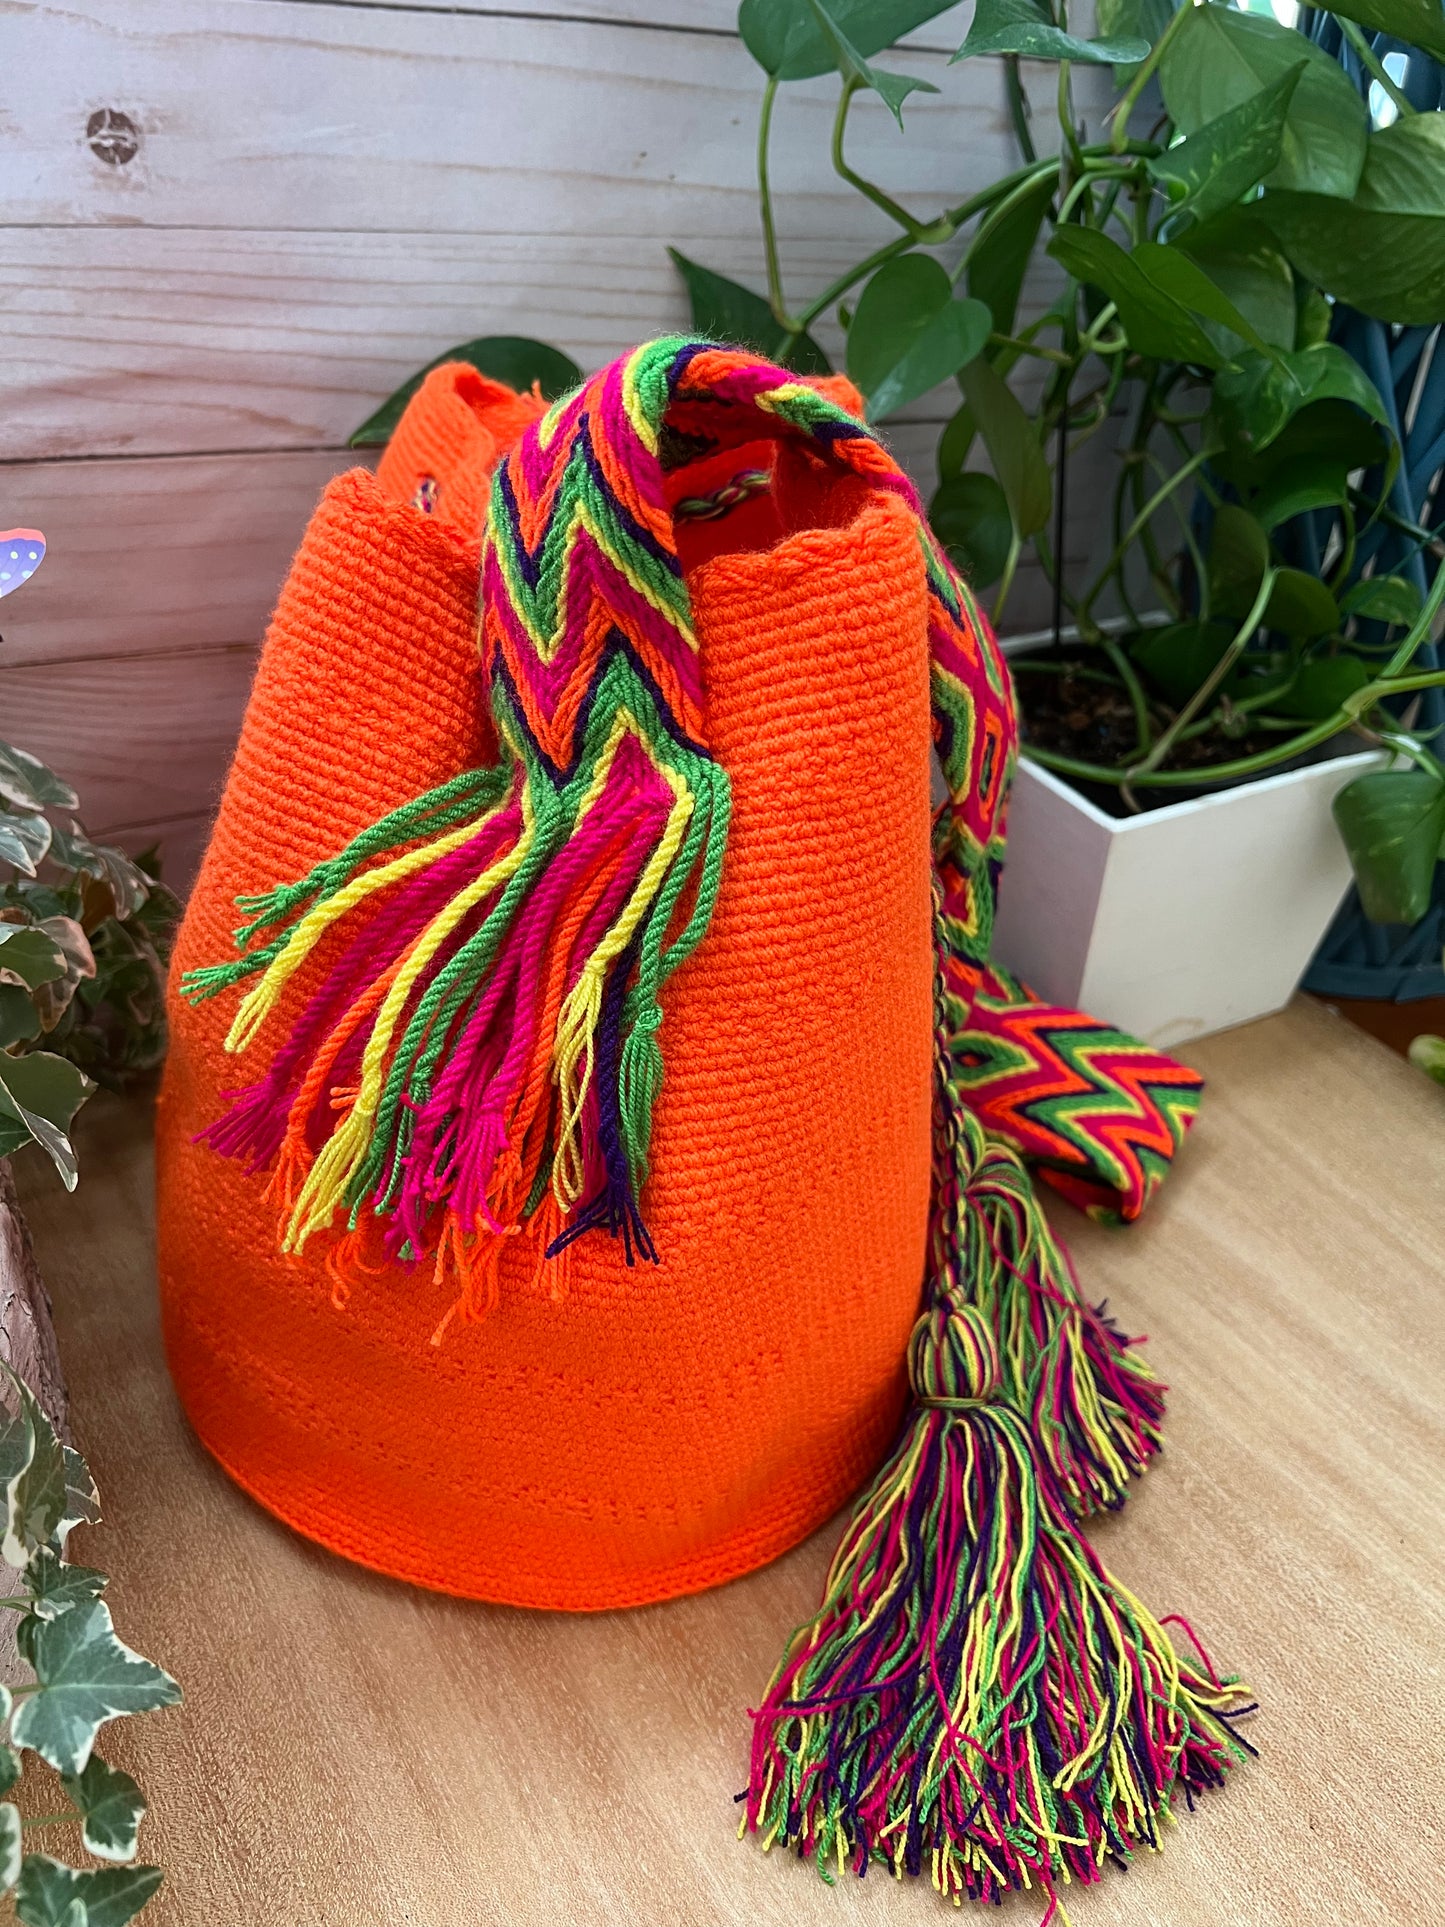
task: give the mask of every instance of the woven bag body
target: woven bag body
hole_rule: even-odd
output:
[[[222,1048],[228,1014],[172,996],[173,1039],[159,1122],[160,1272],[167,1348],[178,1389],[202,1441],[256,1499],[314,1539],[362,1563],[444,1591],[520,1605],[590,1610],[656,1600],[720,1582],[766,1562],[820,1524],[865,1480],[886,1447],[905,1401],[904,1347],[918,1308],[929,1209],[932,1006],[927,586],[915,519],[902,502],[816,464],[779,460],[772,494],[698,530],[684,556],[706,687],[711,748],[732,782],[733,816],[722,888],[706,941],[665,987],[666,1075],[656,1109],[646,1206],[661,1263],[628,1265],[617,1241],[591,1236],[569,1251],[565,1294],[548,1282],[534,1238],[510,1241],[492,1314],[431,1343],[449,1297],[424,1268],[377,1264],[349,1289],[317,1244],[289,1260],[276,1255],[276,1210],[256,1178],[194,1141],[241,1078]],[[177,944],[176,976],[229,948],[237,898],[304,871],[385,811],[495,751],[476,655],[478,471],[497,450],[457,430],[455,375],[425,389],[376,478],[358,470],[332,483],[307,533],[272,623],[211,845]],[[477,393],[466,404],[499,443],[517,431],[516,411]],[[429,467],[465,513],[428,514]],[[288,1009],[302,1004],[325,949],[287,989]],[[676,477],[678,494],[713,483],[705,463]]]

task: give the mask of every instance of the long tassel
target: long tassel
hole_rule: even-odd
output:
[[[1158,1847],[1174,1796],[1214,1787],[1249,1749],[1229,1723],[1246,1708],[1237,1685],[1177,1654],[1157,1620],[1098,1562],[1021,1414],[1007,1401],[991,1318],[974,1306],[944,1296],[917,1321],[908,1358],[916,1406],[894,1451],[863,1497],[834,1559],[820,1615],[795,1633],[755,1720],[744,1828],[814,1859],[826,1877],[878,1861],[899,1876],[927,1874],[945,1898],[997,1901],[1010,1889],[1035,1890],[1057,1910],[1059,1888],[1098,1880],[1104,1860]]]
[[[1122,1505],[1129,1480],[1144,1470],[1160,1445],[1165,1390],[1132,1342],[1084,1299],[1068,1256],[1053,1236],[1023,1162],[1011,1147],[988,1137],[964,1099],[954,1074],[951,1050],[952,1024],[940,914],[935,1030],[934,1177],[932,1192],[926,1301],[968,1302],[985,1314],[999,1353],[1004,1394],[1014,1406],[1031,1414],[1040,1455],[1069,1505],[1079,1516]]]

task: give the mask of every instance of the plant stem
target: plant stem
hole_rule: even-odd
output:
[[[1083,599],[1081,606],[1085,611],[1090,610],[1109,580],[1121,566],[1128,549],[1178,487],[1209,459],[1214,451],[1212,445],[1206,445],[1178,469],[1145,503],[1135,516],[1124,536],[1116,545],[1103,570]]]
[[[993,331],[988,338],[990,346],[1011,348],[1018,354],[1025,354],[1071,368],[1075,359],[1059,350],[1042,346],[1030,341]]]
[[[1038,159],[1029,122],[1031,109],[1022,82],[1018,55],[1005,56],[1005,82],[1010,114],[1015,134],[1025,161],[1031,164]]]
[[[1058,118],[1074,168],[1081,172],[1083,165],[1083,153],[1074,121],[1071,82],[1071,63],[1066,60],[1059,62],[1058,97]]]
[[[1005,565],[993,598],[993,621],[998,622],[1013,581],[1023,544],[1015,531],[1011,537]]]
[[[776,75],[770,75],[765,84],[760,111],[756,162],[770,304],[776,321],[791,332],[800,333],[802,328],[795,329],[788,311],[783,289],[769,174],[769,148],[773,108],[779,83]]]
[[[1137,673],[1117,638],[1106,633],[1101,638],[1101,646],[1115,668],[1129,695],[1134,712],[1138,749],[1141,754],[1148,754],[1153,742],[1153,732],[1149,717],[1147,697]]]
[[[1117,313],[1115,302],[1107,301],[1094,321],[1080,338],[1079,351],[1081,359],[1091,353],[1116,352],[1112,345],[1104,344],[1101,339],[1103,332],[1113,321]],[[1119,347],[1127,346],[1127,341],[1121,332],[1119,340]]]
[[[1252,605],[1218,662],[1159,738],[1143,762],[1126,772],[1126,780],[1133,782],[1153,771],[1163,762],[1184,728],[1192,722],[1225,679],[1262,621],[1279,572],[1267,566]]]
[[[1406,668],[1420,647],[1429,640],[1434,621],[1445,601],[1445,568],[1437,570],[1430,590],[1415,621],[1389,661],[1380,680],[1392,679]]]
[[[1124,151],[1128,138],[1128,123],[1133,110],[1145,87],[1154,74],[1171,39],[1192,11],[1192,7],[1186,5],[1179,8],[1136,72],[1128,87],[1113,111],[1113,124],[1111,132],[1111,145],[1116,152]]]
[[[921,223],[882,189],[855,172],[847,163],[844,151],[846,126],[852,100],[863,83],[853,78],[844,80],[834,121],[832,140],[832,163],[836,173],[901,227],[915,244],[933,245],[951,237],[951,228],[938,233],[939,221],[928,225]]]
[[[1358,25],[1354,21],[1336,15],[1343,34],[1363,64],[1393,102],[1402,116],[1413,116],[1417,111],[1403,91],[1388,73]]]
[[[1057,170],[1058,159],[1049,157],[995,183],[956,208],[946,211],[927,232],[939,231],[937,244],[952,237],[965,223],[1020,187]],[[903,234],[884,244],[840,277],[804,308],[794,322],[784,322],[800,334],[830,306],[887,261],[906,251],[915,244],[912,236]]]

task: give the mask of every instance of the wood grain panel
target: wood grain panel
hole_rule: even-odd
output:
[[[104,835],[114,827],[172,821],[201,814],[215,802],[229,763],[254,668],[255,649],[239,646],[155,655],[131,654],[59,665],[37,664],[8,670],[2,679],[6,735],[58,769],[79,792],[83,819],[93,834]]]
[[[472,1],[471,5],[449,5],[447,11],[484,15],[520,11],[534,17],[575,18],[584,12],[591,19],[647,31],[667,30],[733,37],[737,32],[738,0],[625,0],[540,0],[529,0],[525,8],[511,9]],[[953,52],[966,35],[971,12],[966,0],[901,38],[899,45]],[[344,0],[345,4],[406,8],[414,0]],[[339,0],[301,0],[303,4],[335,5]]]
[[[49,546],[45,568],[5,612],[0,698],[9,666],[257,644],[309,515],[329,476],[364,459],[354,452],[321,450],[159,459],[51,462],[0,466],[0,525],[34,525],[46,531]],[[937,422],[889,424],[885,439],[927,495],[933,489]],[[1033,564],[1023,570],[1017,600],[1038,606]],[[1068,551],[1079,566],[1087,549],[1082,530]],[[1030,626],[1011,610],[1011,627]]]
[[[519,333],[552,341],[590,370],[651,335],[689,325],[683,288],[661,242],[652,238],[488,235],[306,234],[284,231],[202,234],[168,229],[0,229],[0,287],[9,351],[3,449],[10,460],[84,454],[161,454],[254,448],[340,446],[385,396],[437,355],[476,335]],[[845,236],[796,244],[788,249],[789,291],[800,302],[819,292],[858,258],[853,240]],[[691,243],[707,264],[757,288],[763,284],[759,240],[754,234],[724,242]],[[951,384],[905,410],[906,419],[941,421],[958,405]],[[1057,277],[1042,270],[1025,287],[1024,313],[1038,313],[1056,293]],[[843,337],[831,317],[816,331],[839,367],[844,361]],[[1027,363],[1019,392],[1036,391],[1042,363]]]
[[[761,76],[740,41],[560,19],[303,4],[288,0],[156,0],[77,0],[66,6],[9,2],[7,62],[38,78],[9,102],[0,140],[7,167],[6,220],[20,224],[115,223],[205,227],[595,234],[711,237],[754,232],[753,148]],[[906,136],[875,97],[858,103],[852,164],[925,203],[1014,164],[999,63],[972,60],[948,72],[943,55],[899,51],[896,66],[948,82],[944,92],[910,99]],[[778,122],[780,215],[783,233],[887,234],[887,221],[832,175],[828,155],[836,77],[789,88]],[[96,158],[83,135],[97,104],[123,110],[141,131],[140,151],[123,167]]]
[[[153,1927],[392,1927],[866,1927],[949,1919],[926,1883],[846,1879],[830,1890],[798,1862],[737,1841],[731,1796],[746,1776],[747,1717],[791,1627],[815,1606],[837,1525],[763,1572],[709,1594],[644,1611],[573,1617],[490,1609],[414,1592],[314,1551],[261,1512],[206,1459],[179,1414],[161,1359],[150,1236],[151,1174],[141,1109],[98,1099],[81,1119],[82,1185],[67,1199],[36,1159],[20,1175],[72,1391],[73,1426],[98,1475],[108,1523],[76,1541],[76,1555],[111,1572],[118,1628],[184,1682],[186,1707],[110,1729],[105,1756],[140,1777],[153,1801],[142,1846],[169,1869]],[[1211,1083],[1195,1139],[1144,1224],[1117,1232],[1058,1212],[1087,1284],[1130,1330],[1149,1330],[1154,1361],[1173,1386],[1167,1451],[1125,1509],[1095,1533],[1108,1561],[1160,1611],[1186,1611],[1221,1660],[1247,1673],[1263,1704],[1249,1730],[1262,1755],[1170,1831],[1164,1851],[1067,1898],[1074,1927],[1373,1927],[1430,1917],[1445,1720],[1441,1689],[1445,1306],[1438,1284],[1445,1192],[1439,1182],[1440,1093],[1378,1046],[1317,1007],[1299,1008],[1196,1049]],[[1043,1908],[1021,1899],[997,1916],[1010,1927],[1035,1927]]]
[[[5,647],[0,659],[0,701],[11,665],[257,644],[304,526],[328,478],[364,458],[340,450],[162,460],[52,462],[0,467],[0,526],[31,525],[44,529],[49,544],[45,566],[4,612]]]

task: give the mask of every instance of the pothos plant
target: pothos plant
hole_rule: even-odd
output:
[[[739,31],[764,73],[756,157],[767,290],[764,297],[675,252],[701,331],[752,344],[803,372],[829,367],[813,329],[830,312],[845,328],[846,366],[877,420],[956,379],[961,403],[941,434],[932,523],[974,581],[1004,611],[1021,558],[1032,550],[1052,585],[1059,650],[1017,659],[1027,753],[1125,810],[1279,769],[1348,735],[1395,750],[1399,764],[1345,788],[1336,809],[1370,915],[1407,922],[1422,914],[1445,833],[1445,767],[1408,725],[1410,700],[1445,680],[1431,651],[1445,571],[1422,598],[1407,561],[1441,544],[1392,502],[1401,449],[1388,400],[1330,334],[1338,302],[1415,330],[1445,318],[1445,112],[1418,112],[1377,49],[1397,42],[1445,58],[1445,17],[1436,0],[1325,0],[1374,83],[1376,113],[1335,60],[1301,30],[1215,0],[1097,0],[1097,36],[1074,30],[1063,0],[979,0],[957,60],[997,57],[1020,148],[1020,165],[942,209],[912,210],[849,163],[847,130],[861,96],[874,93],[900,122],[909,96],[936,87],[875,63],[897,37],[949,11],[947,0],[741,0]],[[897,231],[806,302],[792,298],[779,244],[770,153],[775,110],[786,85],[832,72],[839,76],[831,155],[836,172]],[[1084,443],[1122,426],[1104,555],[1080,581],[1063,561],[1067,475]],[[1020,77],[1021,58],[1054,67],[1057,137],[1041,154]],[[1051,258],[1054,295],[1042,314],[1021,315],[1025,275],[1040,254]],[[1090,135],[1075,98],[1081,68],[1113,95]],[[1378,568],[1370,537],[1382,522],[1406,536],[1404,564]],[[1445,411],[1445,352],[1414,405]],[[1303,517],[1329,520],[1325,541],[1300,545]],[[1029,407],[1015,392],[1027,364],[1041,377]]]
[[[106,1575],[67,1559],[69,1534],[100,1517],[95,1485],[81,1455],[61,1442],[33,1395],[8,1367],[0,1367],[13,1410],[0,1411],[0,1482],[5,1500],[0,1555],[13,1577],[0,1606],[15,1615],[16,1646],[33,1678],[0,1691],[0,1777],[0,1893],[9,1894],[22,1927],[121,1927],[142,1910],[163,1881],[159,1867],[137,1864],[138,1832],[147,1803],[134,1777],[105,1763],[93,1748],[106,1722],[178,1703],[182,1694],[173,1678],[119,1641],[105,1599]],[[56,1828],[79,1828],[82,1847],[100,1866],[77,1868],[33,1847]],[[30,1779],[44,1778],[65,1800],[59,1810],[21,1815],[21,1798]]]
[[[154,857],[133,861],[118,849],[92,842],[74,815],[79,800],[69,784],[29,753],[0,740],[0,1157],[36,1141],[46,1150],[69,1189],[78,1173],[69,1133],[74,1114],[96,1083],[114,1086],[159,1062],[165,1049],[164,963],[177,903],[155,875]],[[35,530],[0,533],[0,595],[7,595],[34,574],[44,557],[44,538]]]

